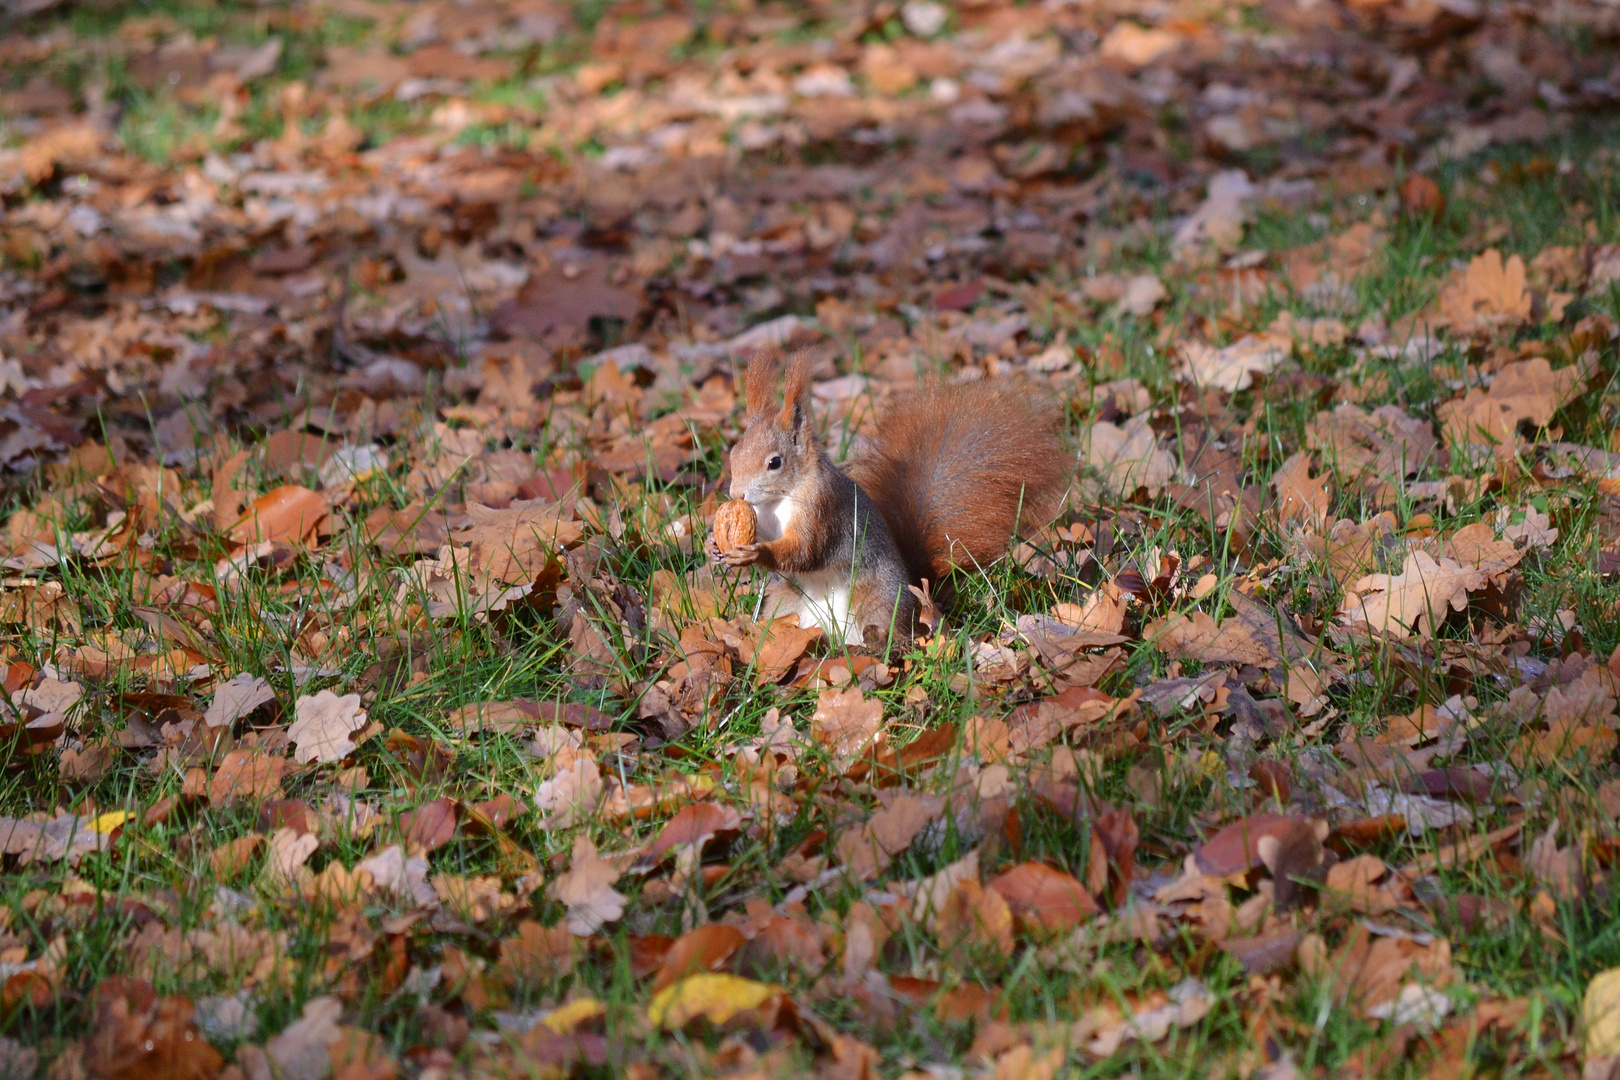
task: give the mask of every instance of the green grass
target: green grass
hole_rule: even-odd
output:
[[[251,575],[242,591],[209,613],[218,670],[266,676],[285,712],[297,694],[327,686],[367,689],[369,715],[385,729],[355,755],[369,779],[355,794],[384,812],[377,834],[390,837],[394,812],[445,794],[468,803],[504,794],[528,804],[544,775],[514,737],[460,735],[443,718],[459,704],[519,697],[587,702],[629,722],[635,702],[611,689],[582,689],[563,669],[568,639],[547,605],[521,605],[486,620],[463,615],[400,630],[383,619],[400,567],[359,541],[356,526],[376,506],[403,504],[415,447],[399,447],[393,470],[359,489],[330,548]],[[56,911],[67,870],[47,865],[0,875],[0,910],[30,959],[63,939],[62,991],[41,1008],[22,1002],[0,1016],[0,1030],[55,1051],[84,1031],[97,983],[128,968],[125,946],[145,916],[110,901],[136,900],[182,931],[210,926],[215,883],[238,889],[253,905],[249,926],[287,936],[289,980],[254,1000],[261,1033],[275,1032],[327,986],[324,953],[336,912],[329,905],[288,902],[255,882],[263,857],[229,882],[214,882],[207,853],[257,829],[258,807],[190,810],[158,825],[130,824],[111,853],[88,856],[73,872],[105,899]],[[882,963],[888,973],[970,978],[1002,989],[1013,1021],[1062,1021],[1097,1001],[1171,987],[1195,969],[1217,1001],[1208,1019],[1155,1045],[1132,1045],[1100,1064],[1072,1059],[1065,1075],[1183,1077],[1236,1073],[1258,994],[1236,962],[1174,924],[1157,951],[1132,942],[974,955],[953,968],[928,933],[908,924],[889,941]],[[1499,182],[1478,184],[1481,159],[1446,166],[1439,177],[1451,200],[1438,223],[1413,221],[1384,206],[1389,241],[1344,322],[1380,313],[1392,322],[1428,304],[1454,260],[1477,254],[1484,222],[1502,222],[1501,250],[1531,256],[1548,245],[1619,239],[1612,168],[1531,171],[1533,160],[1588,162],[1608,133],[1596,130],[1541,148],[1492,151]],[[1480,1060],[1511,1077],[1557,1067],[1589,977],[1620,962],[1620,891],[1609,888],[1556,911],[1557,946],[1522,912],[1501,928],[1448,933],[1465,983],[1449,991],[1460,1006],[1484,996],[1527,997],[1549,1035],[1484,1045]],[[1196,829],[1246,813],[1253,793],[1229,784],[1220,744],[1190,715],[1151,720],[1147,748],[1101,762],[1094,793],[1133,810],[1143,833],[1141,871],[1173,873]],[[972,645],[1024,614],[1085,595],[1072,566],[1049,582],[1006,562],[961,578],[944,643],[904,654],[912,668],[877,695],[887,714],[935,725],[1006,705],[960,692]],[[1265,599],[1325,621],[1341,594],[1320,568],[1287,558],[1288,538],[1264,519],[1244,552],[1207,520],[1161,501],[1109,510],[1134,527],[1111,560],[1116,570],[1153,548],[1208,560],[1223,587],[1200,604],[1159,602],[1132,613],[1138,627],[1174,608],[1218,613],[1234,577],[1263,572]],[[1579,482],[1465,499],[1444,518],[1447,529],[1535,499],[1560,512],[1558,546],[1525,560],[1521,622],[1573,608],[1598,659],[1620,644],[1614,587],[1591,573],[1605,497]],[[643,903],[635,878],[623,881],[633,901],[594,959],[558,981],[517,986],[502,1011],[525,1011],[586,993],[607,1002],[609,1032],[693,1076],[715,1040],[699,1035],[663,1039],[639,1022],[648,987],[630,975],[630,936],[681,933],[683,905]],[[811,755],[793,816],[766,834],[740,837],[724,857],[732,872],[701,899],[712,917],[753,894],[776,902],[791,888],[778,864],[813,831],[834,829],[842,800],[867,794],[817,770]],[[184,769],[122,763],[94,784],[62,782],[50,754],[32,758],[11,746],[0,774],[0,810],[13,816],[87,805],[141,811],[182,791]],[[1287,731],[1266,750],[1301,770],[1340,739],[1444,694],[1390,649],[1351,655],[1359,680],[1334,692],[1335,720],[1322,735]],[[987,864],[1043,858],[1085,877],[1089,838],[1024,790],[1018,792],[1015,836],[977,837],[951,823],[936,842],[916,844],[889,871],[895,881],[933,873],[983,842]],[[814,704],[809,693],[754,688],[743,676],[673,753],[647,750],[610,765],[643,782],[667,767],[735,781],[727,751],[774,705],[803,721]],[[690,490],[653,485],[617,506],[628,529],[601,542],[602,570],[650,604],[655,572],[697,570],[701,558],[670,543],[662,527],[696,507]],[[975,1032],[921,1010],[883,1031],[855,999],[817,993],[812,979],[771,971],[828,1021],[879,1046],[886,1077],[920,1063],[962,1060]],[[1302,977],[1282,984],[1273,1005],[1299,1067],[1333,1074],[1389,1033],[1336,1007],[1327,987]],[[1040,316],[1044,333],[1120,356],[1108,377],[1137,376],[1166,407],[1176,394],[1161,330],[1149,320],[1084,317],[1055,306]],[[1243,458],[1258,486],[1297,448],[1320,399],[1252,391],[1230,403],[1237,421],[1253,420]],[[59,572],[88,636],[141,632],[136,569],[69,563]],[[126,146],[159,165],[212,127],[211,113],[119,84]],[[396,1054],[430,1042],[443,993],[382,992],[380,980],[353,999],[345,1022],[380,1032]],[[1373,209],[1354,202],[1322,209],[1328,220],[1273,213],[1252,226],[1245,245],[1277,252],[1337,232]],[[206,581],[223,545],[170,516],[155,530],[151,552],[166,573]],[[1606,381],[1557,419],[1567,440],[1606,446],[1615,418],[1614,347],[1600,351]],[[1523,778],[1590,812],[1596,786],[1618,774],[1613,762],[1572,758],[1525,770]],[[1465,360],[1453,350],[1434,369],[1387,364],[1388,400],[1427,417]],[[500,917],[466,935],[419,931],[408,938],[407,961],[421,971],[444,963],[448,947],[489,960],[514,920]],[[356,634],[334,670],[299,688],[290,672],[298,629],[323,621]],[[96,688],[79,717],[83,738],[108,737],[128,723],[118,697],[149,685],[127,667]],[[137,7],[119,13],[164,11],[197,33],[256,34],[255,8]],[[433,872],[472,876],[502,873],[497,845],[468,836],[433,853]],[[1524,902],[1535,889],[1484,864],[1442,875],[1445,888]],[[555,875],[570,851],[571,835],[540,830],[532,813],[508,826],[510,838]],[[620,645],[616,677],[635,684],[656,675],[667,644],[647,632]],[[423,123],[420,110],[390,101],[354,111],[357,123],[378,142]],[[1162,653],[1133,645],[1127,666],[1103,685],[1119,696],[1170,671]],[[19,627],[10,641],[15,657],[39,663],[76,641],[50,630]],[[1220,313],[1222,299],[1198,299],[1177,279],[1163,321],[1174,328]],[[157,991],[200,997],[236,989],[217,973],[159,973]],[[810,916],[841,920],[863,891],[842,882],[809,894]],[[389,733],[396,729],[452,754],[442,774],[424,776]],[[369,589],[348,611],[321,599],[329,559]],[[375,843],[340,830],[309,864],[353,866]],[[357,28],[290,33],[286,77],[305,74],[320,33],[347,40]],[[273,81],[258,89],[243,122],[260,135],[279,124]],[[285,797],[320,804],[330,793],[330,768],[289,779]],[[623,851],[656,835],[657,822],[633,822],[626,831],[596,827],[598,843]],[[1158,239],[1104,269],[1173,271]],[[1618,311],[1613,294],[1575,303],[1561,328],[1530,331],[1556,342],[1583,315]],[[1491,729],[1465,751],[1462,762],[1501,760],[1515,732]],[[1307,372],[1341,377],[1354,360],[1349,349],[1326,349],[1305,363]],[[1376,512],[1357,491],[1340,488],[1332,513],[1360,521]],[[1373,849],[1394,866],[1435,845],[1398,838]],[[466,143],[521,146],[515,127],[469,128]],[[71,16],[86,37],[112,32],[118,19],[89,8]],[[1459,646],[1490,620],[1448,622],[1439,640]],[[1161,776],[1160,799],[1138,799],[1132,769]],[[1350,920],[1324,912],[1315,926],[1337,945]],[[1505,824],[1509,805],[1478,806],[1478,829]],[[487,99],[539,108],[526,90],[505,85]],[[185,476],[182,507],[213,495],[201,477]],[[1505,694],[1486,678],[1469,688],[1484,710]],[[552,924],[562,908],[536,893],[530,916]],[[1273,297],[1250,314],[1257,329],[1289,304]],[[65,528],[92,527],[89,491]],[[1417,1052],[1390,1074],[1422,1076],[1428,1062]],[[14,491],[15,507],[32,506],[50,487]],[[363,911],[374,927],[397,910],[379,901]],[[1539,807],[1526,819],[1526,834],[1544,829],[1552,814]],[[752,611],[753,583],[733,597],[732,613]],[[713,446],[696,466],[715,479],[721,462]],[[387,948],[381,936],[365,972],[378,977]],[[492,1011],[464,1008],[472,1025],[488,1029]],[[258,492],[285,479],[255,474]],[[426,678],[408,678],[418,655]]]

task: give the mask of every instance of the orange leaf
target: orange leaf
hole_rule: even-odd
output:
[[[660,990],[696,972],[717,970],[743,946],[746,940],[737,928],[723,924],[710,924],[698,927],[676,939],[665,955],[653,984],[654,991]]]
[[[229,537],[233,543],[242,544],[279,540],[306,541],[312,539],[329,514],[329,508],[324,498],[315,491],[296,485],[283,485],[256,499],[242,518],[230,530]]]
[[[1014,867],[989,882],[988,886],[1006,901],[1021,929],[1048,932],[1069,930],[1099,913],[1099,907],[1080,882],[1070,875],[1040,863],[1028,862]]]

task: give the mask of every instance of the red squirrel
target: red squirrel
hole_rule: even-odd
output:
[[[908,586],[939,580],[954,567],[982,567],[1004,555],[1020,528],[1043,523],[1057,508],[1069,470],[1057,407],[1031,386],[1007,380],[954,383],[931,381],[897,397],[877,423],[869,444],[845,473],[822,451],[812,426],[809,359],[799,355],[786,366],[784,403],[778,408],[773,393],[779,362],[761,353],[749,363],[746,388],[747,427],[730,451],[730,496],[748,501],[757,515],[757,541],[721,553],[711,536],[707,550],[714,562],[736,568],[756,563],[778,575],[767,597],[766,618],[795,613],[804,627],[819,623],[833,641],[852,646],[875,646],[890,635],[905,641],[914,633],[921,603]]]

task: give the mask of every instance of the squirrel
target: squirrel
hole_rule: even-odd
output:
[[[947,383],[935,379],[897,397],[878,420],[869,442],[845,473],[818,446],[810,409],[810,362],[800,354],[786,366],[784,403],[777,408],[773,393],[780,360],[762,352],[749,362],[746,388],[747,426],[730,451],[730,495],[748,501],[757,516],[756,542],[721,552],[711,536],[706,551],[715,563],[738,568],[756,563],[777,575],[767,596],[767,617],[797,613],[801,626],[820,625],[833,641],[849,646],[873,647],[886,638],[910,639],[916,631],[925,581],[938,582],[955,567],[979,568],[1003,556],[1020,529],[1046,523],[1062,499],[1069,470],[1058,407],[1032,387],[1012,380]]]

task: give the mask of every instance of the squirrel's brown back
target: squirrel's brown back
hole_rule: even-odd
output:
[[[1061,415],[1056,405],[1032,386],[999,380],[992,382],[954,383],[929,382],[895,399],[879,421],[870,444],[848,470],[883,516],[913,577],[939,580],[953,566],[982,566],[1004,555],[1020,528],[1040,524],[1058,507],[1070,470],[1060,431]]]

